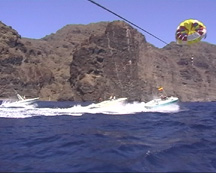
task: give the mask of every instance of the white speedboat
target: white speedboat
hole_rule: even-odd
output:
[[[160,98],[154,99],[146,103],[145,103],[144,107],[148,109],[162,107],[160,106],[165,106],[173,104],[177,102],[178,102],[179,99],[177,97],[169,96],[171,97],[167,97],[163,99]]]
[[[101,103],[93,103],[85,107],[88,108],[100,108],[109,106],[114,105],[121,103],[123,103],[128,99],[126,98],[120,98],[116,99],[112,99],[100,102]]]
[[[18,100],[4,100],[1,105],[0,107],[4,107],[8,108],[7,107],[14,108],[18,108],[22,107],[21,108],[30,106],[34,104],[38,99],[39,101],[39,98],[35,98],[25,99],[27,98],[20,96],[22,95],[17,94],[17,96]]]
[[[38,98],[40,97],[35,98],[31,98],[27,99],[18,94],[17,93],[18,101],[16,102],[23,103],[32,103],[40,99]]]

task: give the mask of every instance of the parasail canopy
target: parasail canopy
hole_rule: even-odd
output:
[[[175,35],[177,44],[192,44],[198,42],[203,38],[206,38],[207,30],[206,31],[206,26],[201,22],[197,20],[193,19],[188,19],[179,24],[179,27],[178,25]]]

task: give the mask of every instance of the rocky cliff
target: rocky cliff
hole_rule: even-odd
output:
[[[111,22],[106,22],[94,23],[87,25],[67,25],[55,33],[47,36],[41,39],[35,39],[23,38],[12,28],[0,22],[0,97],[5,98],[14,96],[14,90],[27,97],[39,97],[43,100],[60,100],[83,101],[95,101],[100,98],[107,99],[112,93],[118,97],[126,97],[130,100],[147,101],[151,99],[156,94],[158,86],[163,86],[167,95],[173,95],[178,97],[183,101],[215,101],[216,72],[215,68],[216,62],[216,46],[208,43],[202,42],[190,46],[186,45],[178,45],[173,42],[161,49],[157,48],[146,42],[145,37],[135,29],[123,21],[115,21]]]

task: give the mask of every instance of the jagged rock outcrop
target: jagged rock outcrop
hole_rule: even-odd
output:
[[[202,42],[189,46],[186,45],[182,46],[173,42],[161,49],[157,48],[146,42],[145,37],[135,29],[128,24],[122,21],[115,21],[111,22],[106,22],[94,23],[87,25],[67,25],[55,33],[47,36],[41,39],[35,39],[23,38],[12,28],[0,22],[0,97],[4,98],[9,97],[14,95],[14,89],[20,93],[29,97],[35,97],[39,96],[42,100],[60,100],[83,101],[94,101],[100,98],[107,99],[112,93],[118,97],[126,97],[130,100],[147,101],[151,99],[156,94],[158,86],[164,86],[167,95],[174,95],[178,97],[183,101],[215,101],[216,69],[215,71],[216,60],[216,46],[208,43]]]
[[[81,100],[88,100],[92,99],[96,100],[100,98],[104,99],[108,98],[112,94],[114,94],[118,97],[127,97],[133,100],[140,99],[140,93],[142,93],[142,88],[143,82],[139,79],[138,72],[139,53],[140,45],[146,42],[144,36],[139,33],[134,29],[130,26],[124,22],[112,22],[107,25],[106,30],[102,34],[98,35],[91,35],[88,40],[84,43],[80,45],[74,53],[73,61],[71,64],[70,72],[71,74],[70,82],[73,89],[77,91],[76,94],[76,99]]]
[[[14,96],[14,90],[18,90],[20,92],[24,94],[25,93],[27,97],[29,96],[33,97],[38,96],[42,87],[48,83],[52,82],[53,78],[53,74],[51,70],[44,64],[38,61],[37,58],[41,53],[36,51],[31,48],[28,48],[28,44],[25,44],[22,40],[20,35],[16,31],[11,28],[0,22],[0,74],[1,72],[0,81],[0,96],[5,97]]]

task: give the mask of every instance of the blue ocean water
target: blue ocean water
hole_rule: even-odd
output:
[[[164,110],[142,110],[143,106],[139,103],[135,103],[114,107],[107,110],[87,110],[84,106],[77,103],[69,102],[39,102],[38,104],[31,107],[12,108],[8,107],[0,108],[0,171],[15,172],[118,172],[216,172],[216,103],[180,103],[174,107],[169,107]]]

